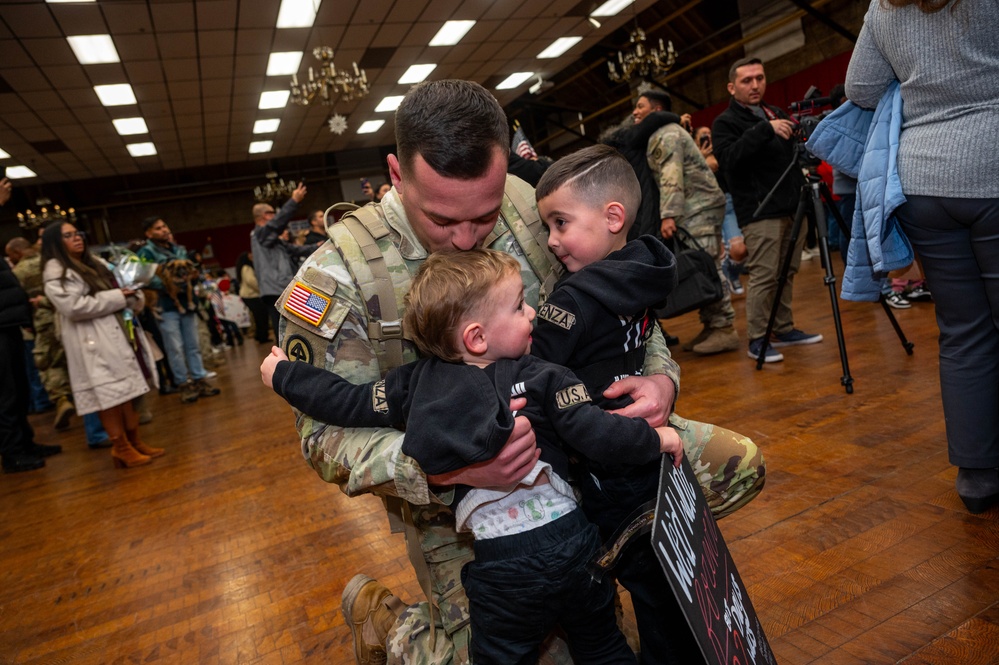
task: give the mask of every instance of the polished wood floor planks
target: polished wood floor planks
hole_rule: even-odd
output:
[[[410,601],[420,597],[401,537],[390,535],[379,500],[370,496],[349,498],[320,479],[303,463],[290,409],[259,383],[257,366],[270,347],[251,342],[223,353],[228,363],[218,370],[222,395],[184,406],[176,396],[149,398],[155,420],[143,428],[145,441],[169,451],[146,468],[113,470],[108,450],[87,450],[80,418],[66,432],[53,432],[50,413],[31,417],[39,442],[63,444],[65,452],[50,459],[44,471],[0,476],[0,664],[215,663],[228,664],[353,663],[350,634],[340,613],[340,592],[357,571],[381,579]],[[713,422],[752,437],[769,461],[767,487],[756,501],[720,524],[780,664],[900,664],[999,663],[999,510],[969,516],[952,488],[956,472],[947,462],[932,304],[920,303],[894,313],[916,350],[906,355],[878,305],[840,302],[854,394],[845,394],[828,292],[817,259],[805,262],[794,286],[796,326],[826,336],[820,345],[782,349],[786,360],[757,371],[744,350],[705,358],[675,349],[684,372],[678,411],[686,417]],[[695,313],[667,322],[668,331],[687,341],[701,329]],[[745,342],[744,298],[736,297],[737,327]]]

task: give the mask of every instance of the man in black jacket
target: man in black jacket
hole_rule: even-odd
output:
[[[743,230],[748,253],[746,265],[749,275],[746,300],[749,357],[755,359],[760,351],[778,284],[779,271],[790,245],[792,221],[804,181],[800,168],[793,167],[779,185],[767,206],[757,215],[756,209],[796,157],[794,142],[795,124],[781,109],[763,103],[766,81],[762,61],[757,58],[742,58],[730,67],[728,89],[732,98],[729,107],[716,118],[712,127],[714,151],[730,189],[739,225]],[[800,265],[800,256],[805,237],[801,233],[792,252],[792,261],[777,312],[771,343],[765,358],[766,363],[784,360],[777,348],[821,342],[820,334],[808,334],[794,328],[791,308],[793,279]]]

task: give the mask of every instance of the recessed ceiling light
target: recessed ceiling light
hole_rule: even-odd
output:
[[[96,0],[46,0],[46,2],[51,4],[68,3],[77,3],[92,2],[96,2]]]
[[[137,103],[132,87],[128,84],[94,85],[94,89],[102,104],[106,106],[115,106],[135,104]]]
[[[320,0],[282,0],[278,14],[276,28],[282,28],[311,27],[314,22]]]
[[[421,82],[426,79],[432,71],[436,68],[437,64],[418,64],[410,66],[398,81],[399,84],[413,84]]]
[[[534,72],[519,72],[510,75],[495,87],[499,90],[515,88],[534,76]]]
[[[287,105],[290,94],[290,90],[280,90],[278,91],[268,91],[261,93],[260,100],[258,106],[259,109],[266,109],[283,108]]]
[[[148,133],[147,125],[142,117],[133,117],[131,118],[122,118],[113,120],[113,124],[118,133],[123,136],[130,135],[143,134]]]
[[[253,154],[256,153],[262,153],[271,151],[273,144],[273,140],[266,140],[264,141],[255,141],[250,143],[249,148],[249,153]]]
[[[270,133],[275,132],[278,130],[280,123],[280,119],[264,119],[255,121],[253,128],[253,133],[256,134]]]
[[[560,56],[575,45],[581,41],[582,37],[575,36],[563,37],[557,39],[550,45],[536,56],[540,59],[555,58]]]
[[[444,46],[457,44],[467,33],[476,22],[473,20],[451,20],[445,22],[441,28],[429,43],[429,46]]]
[[[303,55],[302,52],[272,52],[269,57],[266,73],[267,76],[289,75],[297,73]]]
[[[363,123],[357,130],[357,134],[373,133],[380,129],[384,125],[385,121],[383,120],[370,120]]]
[[[0,159],[6,159],[10,157],[10,154],[5,151],[2,149],[0,149]]]
[[[375,112],[388,112],[395,111],[401,103],[404,97],[405,96],[400,95],[398,96],[387,96],[379,103],[375,109]]]
[[[616,15],[623,9],[633,4],[634,0],[608,0],[600,5],[597,9],[590,13],[590,16],[594,16],[607,17]]]
[[[127,144],[126,147],[131,156],[136,157],[156,155],[157,151],[154,144],[151,142],[144,142],[142,143]]]
[[[6,177],[12,180],[15,179],[20,179],[36,177],[37,174],[28,167],[22,165],[6,166]]]
[[[110,35],[103,34],[101,35],[90,35],[68,36],[67,40],[78,60],[82,65],[121,62]]]

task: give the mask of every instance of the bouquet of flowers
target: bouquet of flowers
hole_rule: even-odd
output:
[[[120,287],[137,290],[147,286],[157,272],[158,264],[141,257],[126,249],[116,248],[112,250],[111,262],[114,266],[112,271]]]

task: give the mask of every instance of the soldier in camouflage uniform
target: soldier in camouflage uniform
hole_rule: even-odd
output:
[[[396,113],[398,154],[387,157],[394,188],[377,204],[367,205],[329,228],[330,240],[307,260],[279,300],[281,344],[289,358],[329,369],[357,384],[378,379],[389,367],[417,359],[416,351],[398,325],[412,275],[430,252],[486,246],[512,254],[521,262],[526,301],[535,307],[562,268],[535,235],[540,224],[532,188],[505,173],[509,141],[505,115],[493,97],[478,84],[460,81],[434,81],[413,87]],[[495,459],[442,476],[428,476],[401,449],[402,433],[387,429],[343,429],[318,422],[298,413],[296,423],[307,462],[324,481],[336,483],[349,496],[371,492],[383,497],[392,523],[404,525],[411,560],[429,601],[404,608],[387,588],[359,574],[344,591],[344,616],[353,634],[358,663],[388,662],[433,665],[468,664],[468,601],[460,582],[460,570],[472,557],[472,534],[457,532],[451,503],[455,482],[478,487],[507,485],[521,478],[538,458],[529,422],[519,417],[510,440]],[[628,377],[611,388],[636,400],[624,415],[644,417],[654,426],[669,420],[680,432],[686,452],[717,516],[728,514],[750,501],[763,488],[763,459],[753,442],[734,433],[671,415],[680,372],[657,330],[648,344],[644,377]],[[571,663],[563,643],[555,641],[541,662]],[[354,229],[362,219],[371,237]]]
[[[725,210],[725,198],[714,176],[689,133],[680,125],[671,123],[663,126],[650,137],[647,148],[647,162],[659,185],[660,201],[661,235],[668,240],[678,227],[684,229],[714,258],[723,285],[728,283],[722,272],[721,255],[721,226]],[[701,308],[699,315],[704,328],[694,339],[684,345],[683,349],[704,355],[736,350],[739,346],[739,340],[734,328],[734,312],[729,291],[725,289],[721,300]],[[638,118],[641,109],[670,111],[671,101],[666,93],[650,91],[640,97],[632,116]]]
[[[74,408],[66,358],[61,341],[57,333],[54,308],[44,294],[43,289],[41,257],[36,248],[23,238],[15,238],[8,243],[6,250],[15,266],[13,270],[22,286],[28,294],[33,306],[32,322],[34,331],[33,359],[47,394],[56,405],[54,428],[60,430],[68,427],[70,419],[75,412]]]

